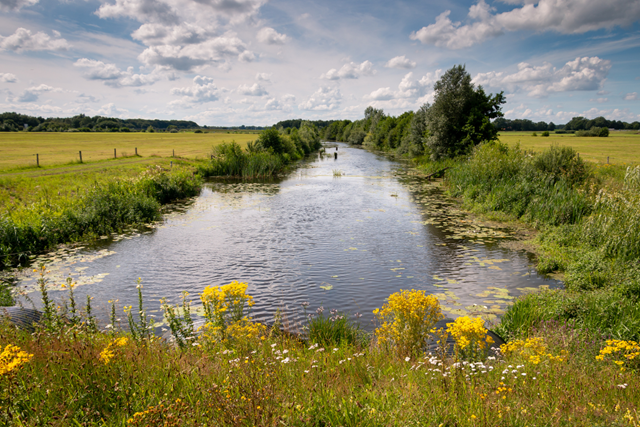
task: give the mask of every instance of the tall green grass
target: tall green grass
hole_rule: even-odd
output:
[[[169,172],[158,170],[151,170],[138,178],[97,184],[79,197],[72,200],[60,200],[56,203],[46,199],[15,212],[7,212],[0,216],[0,268],[27,262],[29,256],[53,248],[56,244],[89,239],[102,235],[120,231],[129,226],[151,222],[160,218],[161,205],[179,199],[198,195],[203,179],[187,170],[176,170]]]
[[[261,178],[270,177],[282,171],[290,161],[291,157],[284,154],[275,154],[265,151],[245,151],[235,142],[221,144],[213,148],[211,158],[209,162],[199,168],[200,173],[204,176],[220,176],[250,178]]]
[[[628,168],[622,184],[609,185],[619,173],[607,174],[585,163],[572,148],[553,146],[540,153],[530,152],[498,143],[487,143],[477,147],[470,157],[457,159],[447,172],[446,180],[450,194],[461,198],[466,207],[481,213],[501,213],[529,224],[541,230],[537,240],[540,255],[538,269],[541,273],[564,272],[565,291],[549,292],[522,298],[503,316],[500,332],[510,337],[525,334],[542,321],[551,320],[569,321],[617,338],[640,339],[640,233],[640,167]]]

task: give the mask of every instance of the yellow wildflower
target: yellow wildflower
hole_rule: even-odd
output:
[[[13,371],[18,368],[22,365],[30,361],[34,354],[29,354],[18,347],[14,345],[8,344],[0,354],[0,376],[7,374]]]

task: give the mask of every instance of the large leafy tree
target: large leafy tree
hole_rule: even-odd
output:
[[[474,146],[483,141],[497,140],[497,129],[492,125],[490,120],[502,116],[501,105],[506,102],[503,91],[493,96],[486,94],[481,86],[476,88],[464,66],[458,65],[448,70],[434,86],[435,94],[434,104],[426,111],[425,123],[428,133],[425,143],[433,160],[448,157],[453,157],[467,152]]]

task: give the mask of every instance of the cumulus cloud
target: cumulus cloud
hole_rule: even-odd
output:
[[[636,92],[631,92],[633,93],[628,93],[624,96],[624,100],[628,100],[633,101],[640,99],[638,97],[638,93]]]
[[[0,11],[19,11],[22,7],[26,7],[31,6],[39,2],[37,0],[0,0]]]
[[[411,69],[416,67],[416,62],[410,60],[404,56],[397,56],[388,61],[385,65],[385,67],[390,68]]]
[[[368,76],[373,75],[377,72],[373,68],[373,64],[367,60],[359,64],[352,62],[344,64],[339,70],[335,69],[331,69],[326,73],[321,75],[322,79],[332,80],[347,79],[356,79],[362,76]]]
[[[252,96],[260,96],[267,95],[268,93],[265,88],[263,88],[259,83],[255,83],[250,86],[246,84],[239,86],[237,90],[239,94],[243,95]]]
[[[272,28],[268,27],[264,27],[258,32],[256,37],[258,41],[265,44],[274,45],[281,45],[285,43],[287,38],[286,34],[281,34]]]
[[[17,78],[14,74],[10,73],[0,73],[0,82],[10,83],[14,83],[18,81]]]
[[[12,35],[5,37],[0,36],[0,50],[10,50],[20,53],[26,51],[56,51],[67,50],[70,46],[66,39],[61,38],[60,32],[54,31],[54,38],[43,32],[38,32],[33,35],[31,31],[24,28],[18,28]]]
[[[303,110],[324,111],[328,111],[338,109],[342,99],[342,95],[337,87],[332,88],[330,87],[320,87],[317,91],[310,96],[308,100],[298,105],[298,108]]]
[[[602,88],[611,68],[611,62],[597,57],[583,57],[567,62],[562,68],[558,69],[551,64],[546,62],[539,66],[523,63],[518,64],[518,72],[511,74],[500,72],[479,73],[472,81],[476,84],[499,89],[506,89],[511,92],[525,91],[532,97],[545,97],[554,92],[579,91],[594,91]]]
[[[114,87],[138,87],[153,84],[161,79],[161,73],[157,67],[151,74],[135,73],[133,67],[129,67],[126,71],[121,70],[114,64],[108,64],[101,61],[82,58],[74,62],[74,66],[85,69],[83,76],[90,80],[102,80],[106,85]]]
[[[411,34],[411,39],[419,40],[423,43],[451,49],[460,49],[469,47],[507,32],[523,30],[530,30],[539,32],[550,31],[566,34],[578,34],[600,29],[618,26],[628,26],[640,19],[640,3],[636,0],[611,0],[604,2],[600,0],[506,0],[505,3],[523,5],[510,11],[498,13],[483,0],[479,0],[476,4],[470,7],[468,14],[468,23],[454,22],[450,19],[450,10],[445,11],[436,18],[436,22]]]
[[[434,72],[426,74],[417,80],[413,78],[413,72],[407,73],[400,82],[397,90],[392,90],[390,87],[380,88],[372,92],[364,97],[365,100],[380,101],[384,101],[402,99],[417,99],[433,94],[433,86],[443,72],[439,69]]]
[[[220,96],[220,91],[214,83],[214,79],[204,76],[197,75],[193,80],[193,85],[189,87],[173,88],[170,90],[172,95],[182,96],[182,99],[178,101],[174,101],[170,104],[175,105],[177,104],[185,106],[188,103],[198,103],[213,102],[218,100]]]
[[[256,75],[256,79],[257,81],[270,82],[271,80],[272,74],[266,73],[257,73]]]
[[[62,92],[62,88],[56,88],[49,86],[45,84],[41,84],[38,86],[34,86],[24,90],[16,97],[8,99],[9,101],[14,102],[26,103],[27,102],[36,102],[42,94],[49,92]]]
[[[103,19],[124,17],[138,20],[142,25],[132,33],[132,37],[147,46],[139,57],[140,61],[148,65],[157,65],[183,71],[190,71],[206,65],[216,65],[225,69],[230,67],[228,60],[234,58],[241,62],[249,62],[256,59],[256,55],[247,49],[245,44],[235,33],[229,32],[223,34],[218,30],[230,22],[235,23],[254,16],[266,0],[115,0],[115,3],[105,2],[95,13]],[[287,36],[274,33],[267,34],[267,42],[277,42]]]
[[[279,99],[275,98],[269,98],[266,103],[264,109],[267,110],[277,110],[287,112],[293,111],[293,105],[295,102],[295,96],[291,94],[286,94]]]
[[[141,53],[138,58],[142,62],[148,65],[153,65],[164,66],[183,71],[188,71],[192,69],[206,64],[215,63],[224,64],[227,58],[237,57],[240,61],[250,61],[256,58],[252,52],[246,50],[245,44],[234,33],[230,32],[221,36],[210,38],[200,43],[180,45],[173,45],[167,44],[150,46]]]

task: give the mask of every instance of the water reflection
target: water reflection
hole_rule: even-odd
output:
[[[158,299],[164,296],[177,303],[183,290],[195,297],[205,286],[226,284],[233,280],[249,282],[248,292],[255,297],[254,315],[257,320],[270,321],[276,309],[281,308],[291,326],[302,319],[301,301],[310,301],[309,311],[321,305],[350,313],[363,312],[362,324],[367,329],[373,329],[371,310],[381,306],[388,295],[401,289],[423,289],[438,295],[449,315],[473,314],[495,319],[520,294],[545,286],[558,287],[561,283],[538,276],[531,267],[531,260],[527,254],[500,248],[496,242],[509,236],[508,230],[487,228],[474,222],[443,197],[439,187],[409,175],[403,166],[384,157],[340,144],[338,159],[321,155],[282,181],[244,183],[212,182],[206,185],[200,196],[179,211],[173,212],[153,228],[126,235],[106,238],[96,247],[60,252],[47,257],[53,283],[62,283],[70,272],[79,283],[76,293],[81,299],[85,293],[92,295],[104,322],[107,317],[107,301],[117,299],[120,306],[136,304],[136,278],[142,277],[146,302],[160,321]],[[34,277],[25,277],[22,284],[33,289],[35,285]],[[342,176],[333,176],[336,169],[342,170]]]

